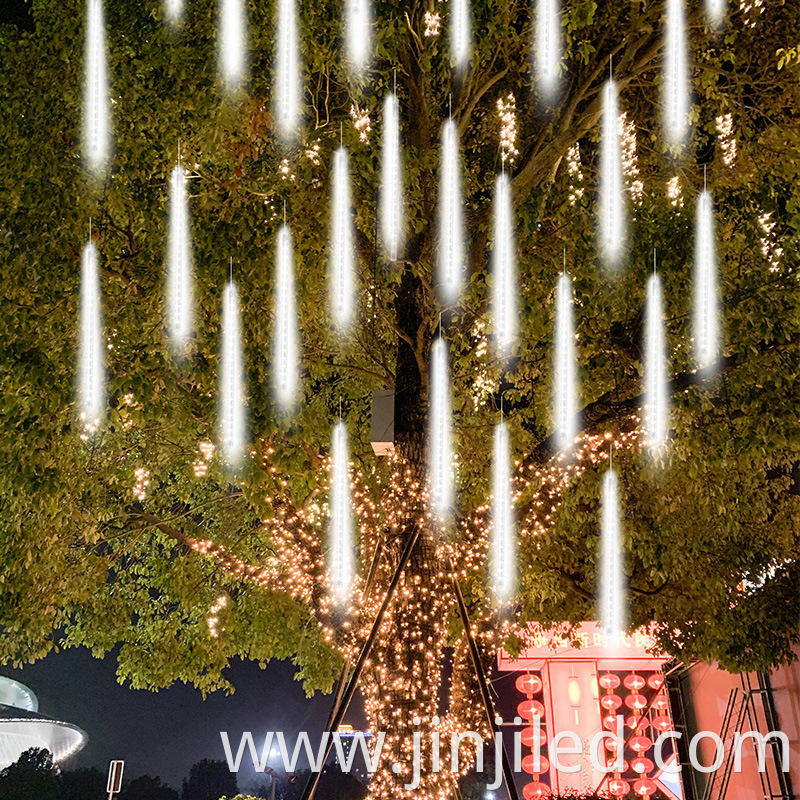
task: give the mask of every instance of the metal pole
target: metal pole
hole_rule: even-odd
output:
[[[495,735],[501,730],[495,721],[495,714],[479,651],[472,632],[470,620],[457,577],[454,572],[452,580],[458,607],[462,622],[467,638],[473,666],[479,685],[483,703],[490,727]],[[503,741],[501,754],[503,777],[510,800],[520,800],[514,780],[513,772]]]
[[[326,744],[325,755],[320,765],[325,763],[332,747],[332,735],[339,727],[353,697],[366,662],[373,646],[387,609],[391,602],[404,570],[420,535],[420,525],[415,524],[413,532],[402,554],[401,558],[373,624],[369,635],[361,650],[352,675],[349,681],[336,711],[326,729],[329,734]],[[321,776],[321,768],[319,772],[311,772],[300,800],[312,800]]]

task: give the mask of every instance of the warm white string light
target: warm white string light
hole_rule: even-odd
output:
[[[666,439],[668,418],[666,345],[665,340],[661,281],[657,274],[653,274],[649,279],[647,291],[645,380],[646,384],[646,420],[647,440],[651,451],[656,452],[662,447]]]
[[[559,448],[566,451],[575,439],[577,419],[575,338],[572,307],[572,290],[570,277],[563,273],[558,280],[556,292],[556,330],[554,359],[555,365],[555,378],[553,390],[554,416],[558,432]]]
[[[353,224],[351,206],[349,168],[347,151],[341,146],[334,155],[332,196],[331,231],[331,310],[335,322],[342,327],[347,327],[352,323],[353,309],[354,258],[353,247]]]
[[[236,85],[241,78],[244,69],[245,45],[245,13],[243,0],[220,0],[220,59],[223,76],[229,85]]]
[[[495,426],[493,464],[493,493],[491,547],[492,576],[495,591],[500,602],[505,603],[511,598],[514,588],[515,538],[513,514],[509,434],[506,424],[502,421]]]
[[[453,498],[453,464],[451,434],[452,423],[450,393],[450,383],[447,347],[440,334],[431,348],[430,413],[430,463],[431,495],[433,508],[441,517],[451,509]]]
[[[469,56],[471,31],[470,9],[469,0],[451,0],[451,18],[450,22],[451,28],[450,35],[451,51],[453,60],[457,66],[464,66]]]
[[[84,154],[89,166],[93,171],[102,168],[108,156],[109,118],[109,108],[110,104],[107,74],[105,34],[102,0],[87,0],[87,30],[85,60]]]
[[[293,250],[290,228],[285,223],[279,230],[277,240],[276,261],[275,320],[273,362],[273,383],[278,400],[285,405],[290,405],[295,398],[297,388],[299,357]]]
[[[223,455],[227,462],[235,466],[241,459],[244,441],[244,386],[238,293],[236,285],[231,278],[224,291],[222,317],[221,371],[220,424],[220,438]]]
[[[677,145],[682,141],[686,133],[688,125],[688,101],[689,91],[687,75],[686,35],[683,0],[667,0],[665,40],[666,50],[666,70],[664,78],[664,90],[665,126],[670,140]]]
[[[335,598],[338,603],[344,602],[350,592],[353,575],[353,525],[351,509],[351,492],[348,457],[347,434],[344,424],[341,420],[334,426],[332,442],[332,459],[329,538],[331,574]]]
[[[454,120],[450,119],[444,124],[442,131],[441,171],[440,180],[440,210],[439,277],[443,299],[449,303],[457,300],[461,284],[464,258],[463,228],[461,198],[460,164],[457,125]]]
[[[561,39],[560,10],[558,0],[537,0],[537,20],[536,43],[537,52],[536,56],[539,84],[545,95],[551,94],[557,85],[557,73],[561,58]]]
[[[395,93],[388,95],[384,103],[382,158],[381,213],[383,243],[391,261],[397,261],[402,235],[403,218],[399,112],[399,103]]]
[[[80,310],[80,401],[82,417],[87,426],[93,427],[100,417],[104,398],[102,322],[98,255],[94,244],[90,241],[84,247],[82,257],[81,299]]]
[[[598,595],[600,599],[600,622],[606,634],[612,641],[621,636],[625,622],[624,617],[625,602],[623,576],[623,556],[621,536],[621,525],[617,477],[614,469],[610,466],[603,478],[601,553],[601,574]]]
[[[601,148],[600,203],[600,227],[601,251],[606,264],[615,265],[621,253],[624,234],[624,220],[625,206],[620,137],[618,118],[618,101],[616,83],[610,78],[605,85],[603,95],[604,99],[602,123]]]
[[[189,335],[192,321],[192,295],[191,254],[188,201],[187,196],[185,170],[180,166],[176,166],[172,172],[170,184],[169,219],[168,254],[169,333],[175,346],[179,348],[184,346]]]
[[[347,33],[348,45],[348,58],[353,69],[360,71],[366,64],[369,57],[371,45],[371,21],[372,23],[370,0],[346,0]]]
[[[719,347],[719,331],[717,301],[717,271],[712,199],[708,190],[704,189],[699,196],[697,207],[695,257],[694,343],[696,363],[702,368],[712,366],[718,357]]]
[[[287,137],[296,129],[299,113],[299,88],[300,84],[299,59],[297,36],[297,13],[295,0],[279,0],[277,28],[276,96],[276,116],[282,134]]]
[[[516,329],[516,297],[517,291],[510,179],[503,173],[496,178],[494,204],[494,240],[492,260],[493,264],[493,301],[494,329],[499,349],[508,350],[512,345]]]

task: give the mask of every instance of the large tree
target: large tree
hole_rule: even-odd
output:
[[[448,638],[457,645],[448,724],[473,726],[475,692],[454,612],[450,576],[457,570],[489,655],[500,631],[485,573],[490,438],[502,399],[518,466],[519,589],[514,622],[572,623],[595,616],[599,477],[610,436],[619,443],[630,626],[654,621],[662,647],[679,658],[717,659],[731,669],[762,668],[789,659],[798,637],[798,372],[800,353],[797,275],[800,153],[797,43],[800,19],[789,4],[730,4],[724,28],[710,31],[699,2],[687,8],[692,97],[690,137],[680,152],[667,147],[662,129],[663,2],[568,0],[560,17],[565,43],[561,89],[544,99],[532,67],[533,11],[528,1],[472,2],[474,45],[467,70],[452,67],[448,41],[448,7],[431,2],[375,2],[374,59],[360,78],[344,62],[341,2],[300,3],[304,124],[291,145],[280,141],[273,119],[275,4],[248,2],[249,79],[235,92],[221,86],[216,65],[217,3],[192,1],[178,30],[168,28],[158,3],[106,1],[113,106],[113,156],[101,180],[88,173],[79,155],[84,24],[82,3],[35,0],[35,33],[2,29],[2,307],[2,406],[0,496],[0,656],[19,662],[41,657],[55,645],[86,645],[99,655],[119,644],[119,677],[140,688],[190,680],[205,691],[227,686],[221,672],[234,655],[257,660],[292,657],[309,691],[331,687],[343,656],[355,653],[406,542],[421,532],[363,683],[372,725],[402,733],[416,713],[429,725],[439,691],[442,649]],[[331,607],[324,563],[330,429],[341,405],[351,438],[353,476],[357,484],[361,571],[348,622]],[[623,262],[612,272],[597,257],[595,211],[601,90],[612,60],[625,118],[629,230]],[[172,356],[165,334],[164,271],[168,179],[179,143],[190,184],[197,329],[184,359]],[[232,472],[210,445],[217,438],[220,303],[230,255],[242,297],[250,449],[244,465]],[[429,349],[441,316],[450,349],[458,460],[458,499],[444,530],[425,511]],[[85,431],[75,402],[79,262],[90,219],[101,258],[108,387],[107,411],[97,431]],[[724,348],[717,370],[697,372],[691,356],[691,269],[696,199],[706,166],[716,205]],[[438,135],[451,107],[461,135],[468,236],[465,288],[457,304],[442,307],[436,294]],[[302,402],[287,414],[270,392],[275,240],[284,201],[296,241],[302,344]],[[655,463],[641,449],[643,297],[656,246],[667,306],[672,412],[668,447]],[[337,331],[326,309],[331,161],[341,136],[350,151],[358,253],[358,320],[352,334]],[[580,463],[558,459],[550,410],[554,291],[564,249],[575,292],[581,406]],[[497,353],[490,314],[491,190],[503,156],[512,184],[519,281],[520,332],[510,358]],[[397,262],[388,262],[376,231],[382,101],[394,84],[401,102],[407,237]],[[375,459],[369,445],[370,394],[377,388],[395,389],[396,459]],[[388,770],[372,783],[374,797],[404,796]],[[361,590],[378,541],[382,552],[369,598]]]

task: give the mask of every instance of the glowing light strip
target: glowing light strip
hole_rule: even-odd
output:
[[[515,300],[517,291],[514,240],[513,236],[510,180],[504,173],[496,179],[494,205],[493,285],[494,329],[498,346],[502,350],[507,350],[512,345],[516,329],[516,305]]]
[[[294,400],[298,382],[298,366],[299,360],[292,239],[289,227],[284,224],[278,232],[276,256],[275,333],[274,331],[273,381],[277,397],[282,404],[289,405]]]
[[[514,590],[515,537],[513,516],[509,435],[504,421],[496,425],[494,438],[492,532],[491,540],[492,550],[492,574],[494,587],[500,602],[504,603],[510,599]]]
[[[165,9],[167,17],[171,23],[175,23],[180,20],[183,10],[183,0],[165,0]]]
[[[706,0],[705,6],[707,15],[711,24],[716,25],[724,20],[726,9],[726,0]]]
[[[713,203],[709,192],[705,189],[698,198],[696,227],[695,265],[695,286],[694,331],[695,358],[700,367],[712,366],[717,359],[719,352],[719,325],[717,315],[717,277],[713,214]]]
[[[223,76],[228,84],[235,85],[241,79],[244,67],[245,27],[243,0],[220,0],[220,57]]]
[[[646,331],[646,354],[645,371],[647,404],[646,409],[646,424],[648,445],[652,451],[657,451],[662,447],[666,439],[668,418],[666,347],[664,329],[662,292],[660,279],[656,274],[649,278],[647,294]]]
[[[109,121],[109,92],[106,61],[103,9],[101,0],[87,0],[87,32],[85,62],[84,154],[89,167],[93,170],[99,170],[106,161],[108,153]]]
[[[103,357],[104,350],[102,336],[101,302],[98,257],[95,245],[91,241],[84,246],[82,257],[82,270],[80,316],[80,400],[82,416],[87,425],[93,425],[100,416],[104,400]]]
[[[371,10],[369,0],[347,0],[347,21],[348,55],[351,65],[355,70],[359,71],[366,65],[371,47]]]
[[[399,103],[395,94],[389,94],[384,103],[384,118],[382,160],[383,173],[382,177],[381,212],[383,242],[390,259],[396,262],[401,241],[403,220],[400,139],[399,112]]]
[[[665,98],[666,127],[670,140],[674,143],[680,143],[685,135],[688,124],[688,102],[689,92],[687,74],[686,39],[683,0],[667,0],[666,43],[666,71],[664,84]]]
[[[559,15],[560,10],[558,0],[537,0],[537,28],[536,39],[538,76],[540,85],[545,95],[551,94],[557,84],[557,72],[561,59],[561,29]]]
[[[572,300],[571,279],[564,273],[558,280],[556,295],[555,378],[553,397],[555,418],[558,432],[559,448],[564,451],[571,446],[576,434],[576,415],[577,411],[576,390],[576,368],[575,339],[572,310]]]
[[[345,600],[351,589],[353,573],[353,541],[347,435],[344,423],[340,421],[334,427],[332,442],[332,462],[329,536],[331,557],[331,575],[335,598],[339,604]]]
[[[449,302],[457,301],[462,278],[464,257],[463,246],[463,230],[458,136],[456,124],[453,120],[449,120],[443,125],[442,138],[440,197],[439,277],[443,299]]]
[[[223,455],[227,462],[234,465],[241,460],[244,441],[244,385],[242,367],[242,347],[240,327],[238,293],[235,283],[231,280],[226,287],[223,294],[221,368],[220,436]]]
[[[299,87],[300,83],[298,46],[297,39],[297,14],[295,0],[279,0],[278,12],[277,57],[276,115],[282,135],[287,136],[293,132],[297,124],[299,113]]]
[[[614,640],[622,635],[624,624],[624,590],[622,566],[623,558],[617,476],[614,468],[609,468],[603,480],[602,517],[602,529],[601,578],[598,594],[601,600],[600,622],[607,636]]]
[[[446,343],[439,337],[432,346],[431,355],[430,463],[432,504],[435,511],[441,516],[451,509],[453,500],[453,483],[451,431],[452,425],[448,356]]]
[[[469,57],[471,29],[469,0],[451,0],[451,52],[453,60],[458,66],[463,66]]]
[[[605,84],[601,140],[600,214],[601,251],[605,261],[610,265],[616,264],[621,253],[624,231],[624,210],[625,206],[620,137],[618,120],[619,116],[616,84],[612,79]]]
[[[168,244],[169,308],[169,323],[168,328],[174,344],[178,347],[183,347],[190,332],[192,318],[191,253],[189,229],[189,215],[185,173],[182,167],[176,166],[172,172],[170,187],[169,229]]]
[[[348,327],[352,321],[353,303],[354,264],[352,219],[348,159],[347,151],[341,146],[334,155],[332,196],[331,233],[331,310],[335,322],[342,327]]]

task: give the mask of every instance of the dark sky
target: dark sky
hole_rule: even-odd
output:
[[[0,673],[24,682],[38,695],[41,713],[79,725],[89,736],[88,746],[63,767],[96,766],[105,772],[111,759],[125,759],[125,776],[129,778],[142,774],[157,775],[178,789],[190,766],[203,758],[225,759],[219,732],[225,729],[236,746],[243,731],[251,730],[258,745],[267,730],[283,731],[292,750],[297,731],[308,731],[316,748],[330,708],[331,696],[318,694],[307,700],[301,684],[293,679],[295,668],[290,662],[273,662],[263,671],[254,663],[235,662],[226,674],[237,690],[230,696],[218,692],[203,699],[199,691],[189,686],[177,685],[157,693],[127,689],[116,682],[114,657],[96,660],[86,649],[51,654],[41,661],[18,670],[0,666]],[[257,778],[250,765],[239,772],[239,788],[246,788]],[[347,721],[359,728],[364,722],[355,700]]]

